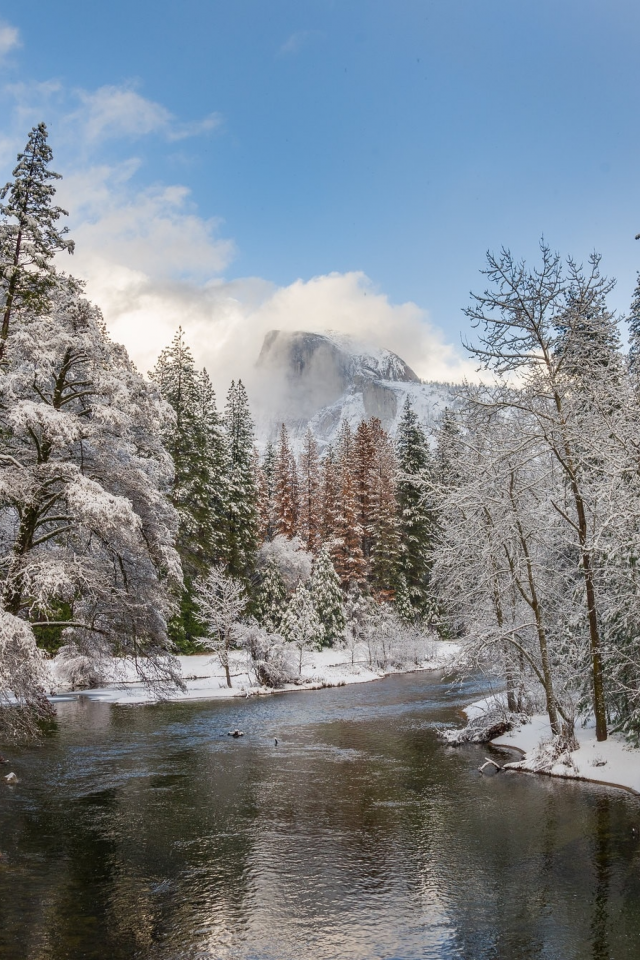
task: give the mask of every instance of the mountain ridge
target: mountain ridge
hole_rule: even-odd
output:
[[[321,448],[325,448],[335,440],[341,424],[346,419],[354,429],[361,420],[376,416],[390,433],[394,434],[407,395],[427,430],[435,425],[445,406],[455,405],[454,385],[422,381],[402,357],[385,348],[373,347],[347,335],[333,332],[317,333],[302,330],[292,331],[271,330],[265,336],[256,365],[259,405],[255,411],[258,443],[261,447],[276,440],[282,423],[287,427],[294,449],[298,449],[309,425],[312,429]]]

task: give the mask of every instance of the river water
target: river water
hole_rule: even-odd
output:
[[[609,788],[518,774],[482,777],[477,768],[489,752],[486,747],[448,748],[436,740],[436,727],[459,719],[456,709],[484,691],[479,681],[454,690],[437,675],[417,673],[366,684],[241,701],[114,707],[86,700],[59,705],[59,725],[44,745],[11,752],[20,784],[0,790],[0,957],[21,960],[228,958],[234,960],[360,960],[415,958],[441,960],[587,960],[638,960],[640,950],[640,798]],[[226,732],[240,726],[245,737],[234,741]]]

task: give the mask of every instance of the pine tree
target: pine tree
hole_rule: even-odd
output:
[[[332,646],[343,637],[345,625],[344,599],[339,579],[332,562],[327,547],[323,546],[314,563],[310,586],[310,590],[314,605],[323,629],[323,645]]]
[[[287,430],[283,422],[281,427],[280,440],[277,455],[275,474],[275,485],[274,500],[276,533],[286,537],[290,539],[296,535],[298,507],[297,499],[298,489],[296,464],[290,446]]]
[[[372,475],[370,479],[370,526],[371,530],[370,579],[373,592],[380,600],[389,601],[394,599],[400,551],[400,538],[396,496],[397,463],[393,443],[379,421],[373,418],[370,422],[371,441],[375,452]]]
[[[407,623],[413,622],[416,618],[416,612],[412,603],[412,599],[409,592],[404,574],[399,574],[397,581],[397,585],[395,595],[395,610],[401,620]]]
[[[206,574],[212,564],[225,560],[225,492],[227,469],[226,442],[215,404],[215,395],[206,371],[198,374],[190,349],[186,343],[183,330],[179,328],[170,346],[162,351],[150,376],[158,384],[161,394],[173,409],[175,418],[164,427],[163,440],[172,457],[175,470],[170,499],[178,511],[180,519],[177,542],[184,573],[184,587],[179,618],[172,622],[172,637],[180,649],[189,650],[195,639],[202,635],[202,626],[195,614],[193,587],[195,579]]]
[[[338,449],[338,473],[339,485],[334,535],[331,545],[331,551],[337,573],[345,590],[353,582],[364,583],[366,566],[362,548],[363,531],[358,518],[355,483],[352,468],[354,449],[353,437],[348,422],[344,421],[340,435]]]
[[[374,480],[376,453],[373,440],[373,432],[381,424],[379,420],[374,424],[374,418],[370,421],[361,421],[356,431],[354,446],[353,475],[357,508],[357,515],[359,524],[362,531],[362,552],[369,569],[373,543],[373,517],[372,488]]]
[[[165,427],[163,440],[173,460],[175,470],[171,494],[172,503],[178,510],[181,520],[177,543],[186,576],[193,577],[204,572],[205,566],[202,555],[202,545],[207,507],[208,491],[206,467],[204,455],[204,437],[201,433],[198,412],[197,373],[191,352],[184,339],[184,332],[179,328],[170,346],[161,352],[156,365],[149,377],[158,384],[162,396],[172,407],[176,418]]]
[[[599,274],[600,255],[592,253],[590,260],[593,272],[591,282],[587,284],[581,281],[580,270],[573,261],[569,260],[569,275],[564,308],[555,321],[557,335],[554,347],[556,355],[562,358],[559,370],[574,381],[580,387],[589,387],[589,379],[606,368],[610,377],[621,370],[621,346],[617,320],[605,300],[615,284]]]
[[[329,445],[322,460],[321,473],[321,526],[320,530],[321,540],[326,543],[330,543],[335,539],[338,511],[339,489],[339,473],[336,453],[334,447]]]
[[[455,486],[461,479],[457,462],[459,458],[459,452],[460,432],[455,415],[449,408],[445,406],[439,426],[435,455],[434,473],[438,483],[446,487]]]
[[[231,384],[228,392],[224,420],[229,456],[229,481],[227,502],[226,547],[229,574],[248,583],[255,567],[259,530],[258,499],[258,488],[254,460],[254,429],[245,388],[242,381]]]
[[[273,445],[270,441],[266,447],[258,472],[259,500],[260,528],[260,540],[272,540],[277,532],[275,517],[275,499],[276,467],[277,455]]]
[[[628,358],[629,368],[636,381],[640,373],[640,273],[638,273],[636,287],[635,287],[628,320],[629,338],[629,347]]]
[[[255,615],[258,623],[270,633],[279,633],[287,604],[287,592],[285,583],[275,560],[271,557],[265,565],[257,595],[255,606]]]
[[[304,659],[304,655],[308,650],[319,649],[324,635],[324,629],[319,619],[310,593],[304,584],[300,584],[292,596],[284,616],[281,627],[282,633],[286,640],[296,646],[298,652],[299,672],[301,676]]]
[[[207,541],[207,562],[225,563],[227,559],[226,526],[226,507],[228,495],[229,469],[229,452],[222,418],[217,408],[215,393],[206,369],[202,369],[196,380],[199,424],[203,435],[208,489],[208,513],[206,529]]]
[[[299,533],[309,551],[314,552],[319,548],[321,529],[321,499],[320,466],[317,443],[310,428],[308,428],[303,444],[299,467],[300,510]]]
[[[427,438],[410,401],[407,396],[399,425],[396,446],[398,466],[397,498],[399,517],[400,543],[399,571],[404,577],[411,604],[416,612],[421,613],[427,609],[430,565],[429,554],[433,533],[433,518],[431,506],[425,494],[424,482],[430,477],[431,459]]]
[[[73,241],[63,239],[69,228],[57,229],[57,220],[68,212],[51,204],[56,190],[49,181],[60,179],[60,175],[47,168],[52,159],[52,151],[47,142],[47,129],[43,122],[31,130],[23,153],[18,154],[18,163],[13,172],[14,180],[6,184],[0,191],[0,198],[7,201],[0,205],[0,286],[2,302],[2,326],[0,332],[0,362],[4,356],[12,318],[15,311],[27,306],[33,311],[39,312],[46,308],[49,294],[55,285],[56,275],[53,259],[56,253],[65,250],[72,254],[74,247]]]

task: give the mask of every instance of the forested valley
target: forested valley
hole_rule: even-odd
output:
[[[219,408],[207,370],[198,369],[182,328],[145,377],[110,338],[100,311],[86,299],[82,283],[62,270],[62,254],[74,252],[57,205],[46,126],[33,128],[0,206],[0,277],[2,304],[0,395],[0,717],[4,737],[34,736],[51,715],[47,692],[47,661],[58,657],[78,684],[99,682],[102,664],[113,658],[127,659],[160,697],[183,685],[176,653],[216,652],[231,687],[229,654],[243,648],[259,682],[273,688],[302,675],[305,652],[323,646],[366,647],[371,663],[418,662],[421,643],[436,635],[462,644],[461,670],[487,672],[503,684],[514,715],[546,709],[553,733],[566,745],[580,717],[594,715],[599,741],[615,728],[635,741],[640,733],[640,430],[640,285],[627,318],[629,351],[622,350],[621,321],[606,304],[613,285],[601,272],[597,254],[585,266],[563,259],[543,243],[534,269],[504,250],[487,258],[484,293],[475,296],[466,312],[478,334],[469,349],[479,365],[479,381],[462,385],[431,436],[407,400],[395,437],[375,418],[342,426],[336,443],[322,448],[310,429],[296,455],[284,424],[277,440],[258,451],[247,390],[236,379]]]

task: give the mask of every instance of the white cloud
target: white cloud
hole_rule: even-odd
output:
[[[58,189],[59,200],[70,211],[73,236],[77,244],[74,271],[86,275],[100,286],[102,274],[118,273],[121,267],[129,273],[167,281],[178,279],[202,283],[224,270],[233,258],[235,250],[233,241],[216,236],[221,222],[215,218],[206,220],[198,216],[191,201],[189,189],[181,185],[151,187],[134,194],[129,182],[139,163],[133,159],[118,166],[96,166],[65,178]]]
[[[200,251],[202,228],[191,214],[157,227],[156,204],[172,204],[163,194],[139,198],[126,209],[119,209],[74,232],[78,244],[73,271],[88,280],[88,293],[102,308],[113,337],[126,345],[136,364],[145,371],[151,368],[160,350],[169,343],[179,324],[184,328],[199,364],[206,366],[220,395],[224,394],[231,379],[240,377],[251,386],[255,379],[254,365],[265,335],[271,329],[325,331],[329,329],[348,334],[372,346],[384,346],[398,353],[424,379],[459,380],[464,376],[473,376],[474,366],[430,324],[426,312],[413,303],[394,304],[361,273],[334,273],[280,287],[260,278],[243,278],[231,281],[215,277],[203,283],[170,276],[177,256],[189,265],[192,257],[202,256],[200,267],[222,267],[225,253],[215,246],[221,241],[210,240],[209,253]],[[133,222],[138,224],[133,239],[129,233]]]
[[[82,91],[78,94],[82,105],[75,117],[82,122],[85,135],[90,142],[115,137],[142,137],[157,131],[165,131],[170,127],[173,120],[171,113],[162,106],[143,97],[130,87],[104,86],[93,93]]]
[[[301,30],[291,34],[279,49],[278,53],[282,56],[297,54],[307,42],[318,31]]]
[[[0,63],[8,53],[12,50],[22,46],[18,29],[0,20]]]
[[[223,123],[223,119],[221,114],[217,112],[213,112],[202,120],[188,123],[173,124],[172,128],[166,132],[168,139],[173,141],[182,140],[192,137],[211,132],[219,128]]]
[[[265,333],[271,329],[322,331],[331,329],[397,352],[424,379],[456,380],[473,373],[473,366],[431,325],[425,311],[413,303],[393,304],[363,273],[329,274],[279,287],[261,278],[221,279],[236,253],[233,241],[220,236],[220,220],[199,217],[188,189],[181,185],[157,185],[135,190],[133,180],[143,166],[136,156],[118,164],[90,164],[82,159],[87,145],[96,150],[109,138],[136,138],[158,133],[173,142],[217,127],[220,121],[215,113],[195,124],[182,124],[165,107],[141,96],[132,86],[106,86],[92,93],[68,91],[54,83],[11,88],[14,109],[23,118],[46,101],[58,109],[58,130],[67,144],[73,141],[75,170],[58,184],[58,200],[71,214],[71,234],[77,245],[72,261],[65,255],[60,266],[87,281],[87,293],[102,309],[113,336],[125,344],[141,370],[148,370],[180,324],[184,327],[199,363],[207,366],[221,394],[232,378],[243,377],[250,385],[254,380],[254,367]],[[307,35],[290,38],[292,51]],[[76,97],[71,110],[68,105],[70,95]]]
[[[170,141],[181,140],[213,131],[221,125],[222,119],[218,113],[211,113],[202,120],[191,123],[182,123],[168,110],[160,104],[144,97],[138,93],[132,84],[117,85],[106,85],[93,92],[81,90],[75,92],[82,105],[66,119],[80,125],[83,137],[90,146],[114,138],[139,139],[154,133],[160,134]]]

